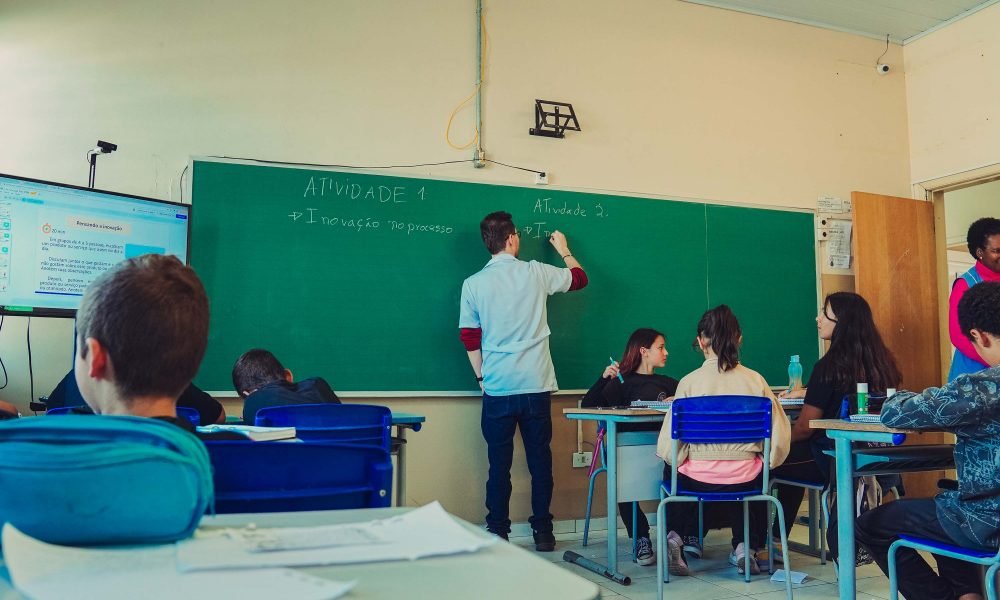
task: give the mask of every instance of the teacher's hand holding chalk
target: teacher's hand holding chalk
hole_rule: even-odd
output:
[[[580,264],[573,256],[569,248],[565,235],[561,232],[557,230],[552,232],[549,237],[549,242],[558,253],[565,263],[568,268],[581,268]]]

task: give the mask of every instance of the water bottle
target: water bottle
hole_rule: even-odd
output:
[[[802,387],[802,379],[803,371],[799,355],[791,355],[790,362],[788,368],[789,383],[788,390],[791,391],[799,389]]]
[[[868,414],[869,409],[868,394],[868,383],[857,383],[857,414],[864,415]]]

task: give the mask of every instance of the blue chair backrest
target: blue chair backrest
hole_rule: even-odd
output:
[[[772,404],[770,399],[765,397],[729,395],[684,398],[674,400],[671,407],[672,467],[672,489],[676,493],[677,487],[676,482],[678,442],[703,444],[763,443],[764,475],[764,489],[767,489],[772,419]]]
[[[190,407],[176,406],[177,418],[184,418],[191,422],[196,427],[200,425],[200,421],[201,419],[200,414],[197,409]]]
[[[51,415],[85,414],[93,414],[86,406],[81,407],[77,406],[67,406],[65,407],[51,408],[46,411],[46,416]]]
[[[348,444],[235,441],[205,441],[212,465],[217,513],[274,512],[389,507],[391,498],[392,467],[389,453],[381,448]]]
[[[93,412],[86,406],[68,406],[64,407],[53,408],[46,411],[45,415],[89,414]],[[196,427],[200,425],[200,414],[196,409],[188,407],[182,407],[178,406],[176,410],[178,418],[184,418],[191,422]]]
[[[255,425],[266,427],[295,427],[297,438],[307,441],[328,441],[343,443],[373,445],[389,451],[390,445],[391,411],[383,406],[352,404],[325,404],[316,404],[276,406],[262,409],[256,413]]]

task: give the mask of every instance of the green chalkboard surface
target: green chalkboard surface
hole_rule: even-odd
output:
[[[490,258],[479,237],[478,221],[493,210],[509,210],[522,234],[521,259],[563,264],[546,239],[548,231],[561,230],[589,276],[590,286],[579,292],[553,296],[549,302],[552,353],[561,389],[587,389],[606,366],[610,353],[619,358],[630,331],[645,326],[666,331],[669,356],[664,373],[679,378],[702,362],[691,346],[697,321],[705,308],[727,302],[744,326],[743,362],[777,385],[786,383],[789,354],[800,354],[807,370],[817,359],[815,250],[812,214],[584,192],[203,160],[193,165],[191,263],[206,284],[212,307],[209,347],[196,383],[206,390],[231,390],[231,365],[240,354],[251,347],[268,347],[299,377],[322,375],[339,391],[472,391],[477,387],[456,327],[462,280],[480,269]]]

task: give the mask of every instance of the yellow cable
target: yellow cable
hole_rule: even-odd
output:
[[[446,128],[445,136],[446,143],[453,149],[460,150],[464,150],[476,144],[479,140],[479,131],[478,126],[475,130],[474,136],[470,142],[460,146],[453,143],[450,138],[450,131],[454,117],[475,95],[481,91],[485,76],[485,60],[480,60],[480,80],[471,94],[454,108],[449,117]],[[488,38],[485,21],[485,17],[481,13],[482,44],[480,50],[481,56],[485,59],[488,48]]]

